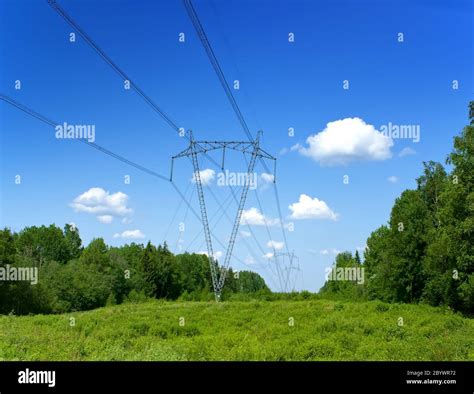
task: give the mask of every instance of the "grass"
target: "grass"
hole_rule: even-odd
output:
[[[241,360],[474,360],[474,320],[459,316],[445,309],[421,305],[391,305],[378,302],[337,302],[328,300],[223,302],[219,304],[202,302],[166,302],[157,300],[135,304],[131,303],[64,315],[0,316],[0,360]],[[70,326],[72,316],[76,325]]]

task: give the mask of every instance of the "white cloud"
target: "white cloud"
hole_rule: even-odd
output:
[[[283,249],[284,245],[284,242],[274,241],[275,240],[271,240],[267,242],[266,246],[270,248],[274,248],[275,250],[279,250]]]
[[[98,220],[103,223],[111,223],[114,216],[115,217],[124,217],[133,213],[133,210],[127,206],[129,197],[125,193],[119,192],[111,194],[103,189],[102,188],[94,187],[76,197],[70,205],[76,212],[83,212],[97,215]]]
[[[248,265],[252,265],[255,264],[255,260],[252,256],[248,255],[244,260],[244,263]]]
[[[339,215],[331,210],[325,202],[316,198],[312,198],[309,196],[304,194],[300,194],[299,201],[289,205],[289,208],[292,212],[290,217],[294,219],[323,219],[338,220]]]
[[[393,140],[359,118],[347,118],[327,123],[326,128],[317,134],[309,136],[306,141],[308,147],[303,147],[298,144],[291,148],[297,150],[302,154],[309,157],[323,165],[346,165],[354,161],[383,160],[390,158],[392,155],[391,148],[393,145]]]
[[[333,249],[321,249],[319,253],[323,255],[327,255],[331,254],[336,255],[340,253],[341,253],[341,251],[337,249],[331,248]]]
[[[266,173],[264,172],[260,175],[259,179],[260,179],[258,186],[261,191],[268,189],[270,186],[270,184],[274,182],[274,175],[270,173]]]
[[[241,224],[248,225],[263,226],[266,224],[269,226],[279,225],[279,220],[265,217],[257,208],[253,207],[249,209],[242,211]]]
[[[303,148],[301,144],[298,143],[296,144],[292,146],[291,146],[290,150],[291,152],[298,151]]]
[[[211,170],[210,168],[199,171],[199,175],[201,180],[202,185],[209,185],[215,177],[215,172],[212,168]],[[196,173],[193,173],[193,176],[191,180],[194,183],[196,183]]]
[[[128,230],[124,231],[121,233],[117,233],[113,235],[114,238],[131,239],[141,239],[145,238],[145,236],[141,231],[137,229],[138,230]]]
[[[269,173],[265,173],[265,172],[261,174],[261,178],[263,182],[268,183],[272,183],[274,180],[274,175]]]
[[[97,218],[101,223],[108,224],[112,223],[113,219],[113,216],[109,215],[99,215],[101,216],[97,216]]]
[[[403,157],[413,155],[417,154],[415,153],[417,152],[413,149],[409,147],[405,147],[400,151],[398,155],[399,157]]]
[[[241,230],[240,233],[242,237],[247,238],[251,236],[251,232],[243,230]]]
[[[264,254],[263,257],[264,259],[269,260],[273,258],[274,257],[274,253],[270,252],[268,252]]]
[[[394,176],[390,176],[386,179],[391,183],[397,183],[399,179],[397,178],[399,177]]]

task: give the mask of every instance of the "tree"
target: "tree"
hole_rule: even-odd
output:
[[[433,225],[432,217],[422,194],[419,190],[406,190],[402,194],[396,201],[391,213],[390,223],[391,241],[389,247],[389,261],[393,275],[393,280],[389,285],[395,290],[395,300],[399,302],[409,302],[418,301],[421,297],[424,285],[425,276],[424,275],[422,261],[426,253],[426,249],[428,244],[428,234],[429,230]]]
[[[390,264],[389,249],[391,242],[391,231],[387,226],[383,225],[373,232],[371,234],[367,241],[367,247],[364,252],[364,263],[366,279],[365,284],[367,291],[368,299],[380,299],[386,301],[394,301],[396,297],[394,290],[391,284],[395,278]]]
[[[38,227],[37,226],[27,227],[20,232],[16,238],[16,245],[19,252],[24,256],[34,258],[40,266],[45,261],[56,261],[62,263],[66,263],[71,257],[68,249],[63,231],[58,227],[53,224],[48,227],[44,226]]]
[[[178,298],[181,293],[182,287],[182,283],[181,274],[175,258],[167,248],[166,242],[163,247],[159,246],[157,250],[156,269],[155,281],[156,287],[156,298],[163,298],[174,299]]]
[[[156,275],[157,277],[156,268],[156,252],[154,246],[149,241],[141,258],[141,270],[143,274],[143,278],[144,282],[143,285],[143,289],[146,295],[150,297],[156,297],[157,291],[157,283]]]
[[[176,256],[176,260],[178,268],[181,272],[181,275],[183,290],[189,293],[200,293],[203,289],[212,290],[212,287],[210,279],[210,272],[208,259],[206,255],[185,253]]]
[[[74,260],[64,265],[53,262],[47,264],[43,272],[43,280],[54,295],[53,312],[60,313],[75,311],[87,310],[105,306],[107,300],[112,291],[110,277],[106,276],[97,265],[88,263],[82,260]]]
[[[446,172],[443,166],[439,163],[432,161],[427,162],[423,162],[424,169],[423,171],[423,175],[417,178],[418,191],[419,191],[427,207],[432,213],[433,221],[433,225],[439,227],[441,223],[439,215],[440,207],[440,197],[445,189],[448,181]]]
[[[441,226],[438,231],[431,234],[431,242],[425,262],[426,269],[429,274],[426,288],[424,292],[424,298],[433,305],[445,304],[467,312],[473,312],[472,276],[474,272],[474,212],[474,105],[472,101],[469,106],[470,125],[466,126],[460,135],[454,138],[454,149],[447,159],[447,164],[454,166],[445,187],[440,196],[441,206],[439,212]]]
[[[69,259],[75,259],[79,257],[82,251],[82,241],[80,237],[79,230],[73,225],[69,224],[65,224],[63,231],[69,255]]]
[[[237,283],[237,288],[239,292],[248,293],[255,293],[261,291],[270,291],[264,280],[259,274],[251,271],[238,271],[238,277],[236,281]]]
[[[88,246],[84,249],[80,258],[81,261],[87,264],[94,265],[100,267],[104,269],[109,266],[110,262],[109,258],[107,254],[108,250],[107,246],[102,238],[96,238],[91,241]]]
[[[360,251],[356,250],[354,259],[355,259],[356,264],[360,265],[361,263],[361,259],[359,253],[359,252]]]
[[[355,299],[365,297],[363,283],[358,283],[357,276],[360,275],[364,275],[364,282],[365,280],[365,275],[361,269],[358,274],[357,270],[363,268],[360,263],[360,256],[359,261],[354,257],[353,257],[351,252],[342,252],[337,255],[333,267],[331,267],[331,271],[327,280],[320,290],[320,293],[326,295],[335,295],[349,299]],[[338,277],[340,272],[343,273],[343,278]],[[346,273],[351,275],[351,277],[346,277]]]

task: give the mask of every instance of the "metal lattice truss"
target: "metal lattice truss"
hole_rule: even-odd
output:
[[[193,166],[194,177],[197,187],[201,216],[207,249],[214,293],[217,301],[220,299],[232,255],[236,237],[237,235],[250,184],[251,175],[253,174],[257,158],[268,159],[273,160],[275,164],[277,159],[265,151],[260,146],[260,140],[261,132],[258,132],[256,138],[253,142],[247,141],[200,141],[194,140],[192,132],[189,132],[189,144],[187,148],[178,154],[172,157],[171,174],[170,179],[172,182],[173,172],[173,164],[175,159],[185,157],[191,157]],[[221,149],[222,149],[222,163],[221,168],[224,170],[225,150],[229,149],[242,152],[251,156],[247,169],[247,180],[243,186],[237,210],[225,256],[224,261],[220,268],[214,258],[214,252],[206,207],[202,182],[200,174],[198,155]]]
[[[282,288],[286,291],[294,291],[296,283],[298,273],[300,272],[299,258],[292,252],[278,252],[274,254],[273,258],[277,267],[283,266],[285,271],[282,276],[284,277],[284,282]],[[296,274],[292,283],[290,283],[292,271],[296,272]],[[289,264],[283,264],[287,260]]]

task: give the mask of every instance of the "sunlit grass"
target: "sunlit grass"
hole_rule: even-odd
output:
[[[474,320],[462,317],[445,309],[419,305],[391,305],[378,302],[338,302],[326,300],[307,300],[303,301],[273,301],[225,302],[218,304],[211,302],[168,302],[156,301],[107,307],[91,311],[61,315],[13,316],[0,316],[0,359],[5,360],[474,360]],[[75,318],[75,325],[71,326],[71,317]]]

